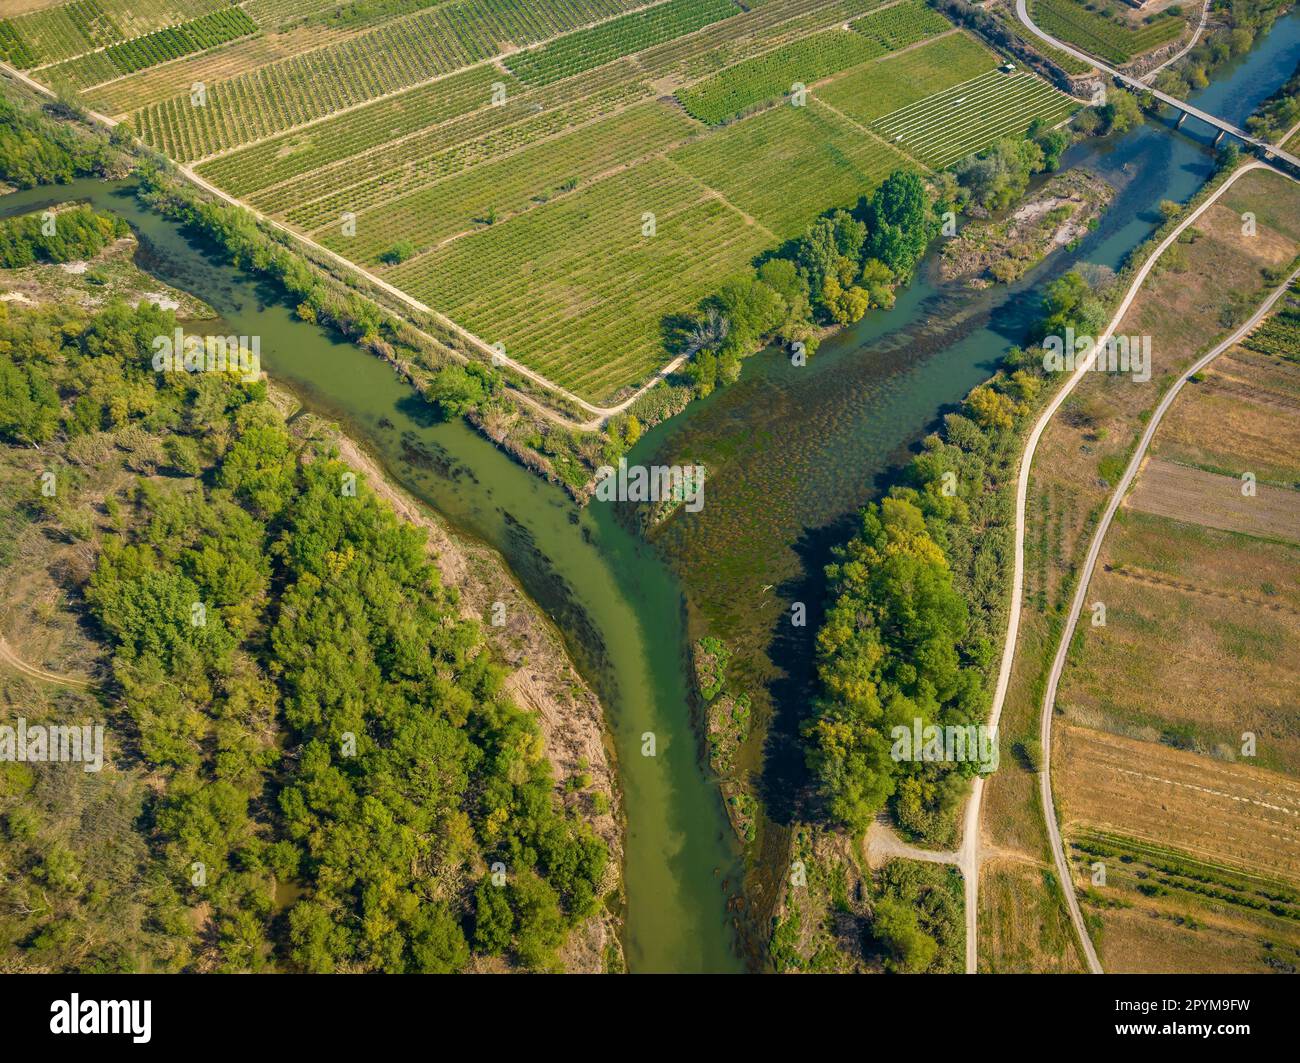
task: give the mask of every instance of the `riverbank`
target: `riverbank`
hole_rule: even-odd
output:
[[[544,740],[544,751],[554,770],[556,796],[591,827],[611,852],[600,894],[622,896],[624,818],[616,771],[616,755],[601,703],[571,662],[559,631],[523,590],[496,551],[455,531],[445,520],[393,481],[362,445],[328,421],[306,410],[293,393],[282,387],[272,387],[272,398],[285,411],[293,434],[316,438],[324,435],[337,450],[341,460],[363,474],[369,486],[403,520],[426,531],[428,549],[446,585],[457,590],[462,616],[479,621],[490,644],[509,672],[505,684],[519,706],[536,714]],[[604,906],[573,934],[560,953],[565,971],[572,973],[622,972],[626,967],[621,938],[622,902],[616,911]]]
[[[710,468],[710,502],[698,516],[674,519],[654,541],[687,586],[692,638],[721,637],[733,651],[733,679],[755,696],[752,736],[735,758],[749,773],[765,807],[746,892],[756,913],[751,923],[760,934],[786,886],[785,877],[807,796],[800,731],[816,689],[811,674],[813,635],[820,623],[821,570],[835,546],[851,535],[856,509],[895,482],[927,428],[939,428],[943,414],[989,376],[997,355],[1021,343],[1040,316],[1039,305],[1047,283],[1077,264],[1101,281],[1147,254],[1160,225],[1160,202],[1193,202],[1215,169],[1207,139],[1196,129],[1174,130],[1157,118],[1124,135],[1080,142],[1067,152],[1062,166],[1086,166],[1115,187],[1115,199],[1077,245],[1064,248],[1011,285],[957,295],[924,272],[916,291],[900,293],[898,307],[834,338],[805,368],[793,370],[776,354],[753,360],[733,393],[710,397],[702,410],[653,433],[641,452],[653,463],[703,462]],[[1224,72],[1224,81],[1197,95],[1199,104],[1239,120],[1289,75],[1296,28],[1292,21]],[[901,431],[920,387],[940,397],[921,427]],[[1006,603],[984,616],[985,627],[999,634]],[[807,609],[807,630],[795,629],[792,611],[801,604]]]
[[[954,238],[944,243],[941,275],[944,280],[962,279],[973,288],[1016,280],[1058,248],[1065,247],[1082,238],[1114,197],[1115,190],[1099,176],[1079,168],[1052,175],[1043,185],[999,218],[972,221],[963,227]]]

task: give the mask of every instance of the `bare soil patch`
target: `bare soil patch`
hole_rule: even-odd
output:
[[[1300,543],[1300,492],[1257,482],[1254,496],[1243,495],[1243,479],[1155,458],[1148,461],[1140,474],[1136,487],[1124,504],[1140,511],[1269,539],[1282,539]]]

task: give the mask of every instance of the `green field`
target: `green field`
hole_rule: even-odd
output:
[[[996,68],[999,60],[991,51],[964,33],[941,38],[909,51],[848,72],[819,87],[815,94],[818,98],[863,125],[900,108]]]
[[[739,223],[735,212],[669,162],[659,160],[611,178],[573,196],[526,213],[506,225],[492,227],[392,270],[388,278],[430,305],[438,307],[491,343],[504,343],[508,354],[545,373],[549,378],[584,395],[604,398],[650,374],[665,361],[659,333],[664,316],[684,309],[748,267],[749,260],[772,241],[757,227]],[[647,212],[655,216],[656,235],[642,236]]]
[[[733,119],[761,105],[773,102],[794,92],[796,86],[806,87],[833,74],[884,54],[888,49],[870,37],[840,29],[833,29],[802,39],[731,67],[709,79],[679,92],[677,98],[689,114],[706,123],[717,124]]]
[[[887,51],[895,51],[929,37],[947,32],[952,28],[952,24],[936,11],[918,0],[905,0],[883,10],[854,20],[849,26],[852,30],[878,42]]]
[[[946,167],[995,140],[1008,135],[1024,135],[1031,122],[1038,118],[1052,125],[1069,115],[1078,105],[1034,75],[1021,71],[1009,74],[996,69],[890,113],[877,120],[872,127],[895,147],[908,152],[936,169]]]
[[[866,136],[841,117],[813,102],[802,108],[787,104],[732,126],[717,135],[704,138],[673,153],[670,157],[689,173],[721,193],[776,237],[773,244],[797,235],[818,215],[833,206],[855,206],[859,197],[872,191],[891,171],[915,165],[874,137]]]
[[[1133,57],[1172,41],[1180,35],[1184,24],[1182,19],[1171,15],[1156,15],[1150,23],[1133,24],[1118,13],[1125,9],[1117,4],[1111,16],[1089,8],[1076,0],[1030,0],[1031,17],[1045,31],[1058,39],[1075,45],[1087,53],[1117,64],[1123,64]]]
[[[82,88],[86,101],[115,100],[141,139],[227,193],[375,274],[589,401],[607,402],[649,376],[669,359],[661,326],[751,267],[755,256],[797,236],[827,209],[853,207],[895,169],[939,169],[1039,119],[1066,115],[1069,101],[1033,75],[995,73],[1000,58],[921,0],[440,0],[246,0],[160,0],[144,14],[126,0],[77,0],[0,23],[0,50],[30,52],[38,78]],[[654,215],[655,235],[639,235],[646,215]]]
[[[649,101],[575,132],[535,144],[527,149],[468,170],[357,216],[357,235],[350,239],[334,233],[324,242],[354,260],[377,265],[380,255],[400,241],[412,242],[415,252],[425,251],[440,240],[488,223],[487,218],[501,219],[533,207],[593,176],[626,166],[653,148],[670,145],[692,136],[697,128],[686,117],[656,101]]]
[[[203,51],[257,32],[257,25],[241,8],[231,7],[219,10],[192,21],[164,29],[105,48],[55,66],[48,75],[53,79],[69,82],[80,88],[85,88],[184,56]]]
[[[0,52],[21,68],[55,63],[149,35],[169,27],[181,25],[231,8],[232,0],[150,0],[146,3],[139,0],[72,0],[66,3],[0,21]]]
[[[521,53],[507,61],[510,70],[524,82],[535,85],[548,84],[695,31],[705,26],[739,14],[742,9],[732,0],[668,0],[647,10],[632,13],[598,26],[572,33],[541,48]]]

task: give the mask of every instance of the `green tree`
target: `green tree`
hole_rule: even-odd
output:
[[[891,898],[880,898],[874,905],[872,933],[889,954],[888,965],[894,970],[904,973],[919,973],[930,967],[938,952],[938,943],[921,929],[913,908]]]
[[[39,445],[50,440],[58,427],[60,410],[57,393],[41,372],[30,366],[18,366],[6,354],[0,354],[0,436],[13,441],[30,445]]]
[[[478,887],[475,893],[475,921],[474,940],[476,949],[485,954],[494,955],[503,953],[509,948],[514,928],[514,915],[504,888],[495,885],[485,880]]]

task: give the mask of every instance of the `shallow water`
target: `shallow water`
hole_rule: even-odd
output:
[[[808,645],[821,595],[820,573],[831,546],[845,537],[854,511],[873,496],[914,443],[1022,337],[1044,283],[1078,260],[1116,265],[1159,224],[1158,201],[1189,198],[1212,170],[1207,133],[1189,121],[1180,133],[1154,123],[1112,141],[1075,146],[1065,163],[1091,166],[1121,187],[1113,206],[1076,252],[1062,253],[1011,288],[975,293],[935,284],[931,264],[891,311],[875,314],[828,342],[807,366],[796,368],[775,351],[748,360],[741,380],[645,436],[631,459],[671,458],[707,464],[706,504],[699,514],[676,517],[651,546],[624,530],[606,505],[584,511],[459,422],[442,423],[384,362],[295,318],[271,293],[191,241],[173,224],[140,208],[124,186],[87,181],[0,198],[0,215],[79,197],[124,215],[142,239],[140,263],[155,275],[208,301],[225,318],[225,331],[261,337],[264,366],[312,408],[336,418],[378,458],[393,477],[464,531],[498,548],[529,593],[558,624],[580,669],[601,696],[614,734],[628,819],[626,945],[632,971],[739,971],[743,966],[727,905],[743,868],[716,789],[701,767],[685,679],[688,640],[705,628],[739,645],[746,681],[774,717],[763,790],[778,823],[790,817],[801,783],[798,752],[791,739],[807,698]],[[1290,75],[1300,54],[1300,16],[1292,15],[1195,98],[1200,105],[1239,121]],[[809,625],[799,630],[782,621],[792,600],[808,602]],[[656,756],[642,756],[644,734],[657,737]]]

